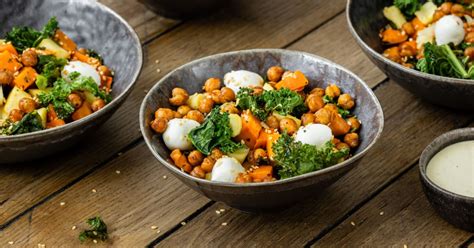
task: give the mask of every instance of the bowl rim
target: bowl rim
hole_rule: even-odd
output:
[[[382,55],[376,51],[366,43],[364,42],[355,29],[351,20],[351,7],[354,0],[347,0],[346,11],[346,17],[349,29],[349,30],[356,41],[362,49],[368,52],[376,59],[390,66],[397,68],[399,70],[427,80],[433,80],[445,83],[457,84],[462,85],[474,85],[474,79],[461,79],[455,78],[436,75],[423,72],[405,67],[395,62],[390,60]]]
[[[259,49],[239,50],[235,51],[215,54],[194,60],[178,67],[167,74],[156,83],[149,91],[143,100],[140,109],[140,129],[143,137],[149,149],[162,165],[164,165],[173,172],[196,183],[214,186],[220,186],[232,188],[249,187],[266,187],[276,185],[286,184],[319,175],[345,167],[355,162],[365,155],[380,138],[384,125],[384,117],[381,105],[371,88],[361,79],[356,75],[344,67],[329,60],[316,55],[301,51],[281,49],[263,49]],[[289,54],[295,56],[307,56],[328,64],[348,74],[360,83],[360,84],[368,93],[372,100],[373,99],[376,106],[376,116],[379,123],[379,127],[375,136],[371,142],[362,150],[347,160],[332,166],[316,171],[311,172],[293,177],[270,182],[252,183],[243,184],[213,181],[197,178],[183,172],[175,166],[170,163],[167,159],[161,157],[153,148],[152,144],[153,140],[148,138],[145,134],[147,126],[144,124],[147,104],[150,98],[158,91],[157,89],[173,74],[177,71],[183,68],[197,64],[205,60],[214,59],[215,57],[230,56],[238,54],[244,54],[266,53]]]
[[[128,95],[135,84],[140,74],[143,67],[143,51],[141,42],[136,32],[124,18],[110,8],[99,2],[95,1],[79,1],[83,4],[95,7],[100,8],[109,13],[120,21],[125,27],[132,37],[132,38],[138,45],[138,55],[137,59],[138,65],[138,69],[132,75],[130,84],[126,87],[122,93],[112,99],[112,101],[105,105],[105,107],[79,120],[68,123],[65,125],[49,129],[45,129],[38,131],[22,134],[12,135],[10,136],[0,135],[0,144],[7,144],[10,142],[21,142],[40,137],[51,135],[70,132],[78,127],[95,120],[106,113],[112,110],[116,105],[121,103]]]
[[[429,162],[433,157],[435,155],[443,149],[450,145],[461,142],[466,141],[474,140],[466,138],[466,140],[462,140],[457,142],[451,143],[450,142],[458,138],[464,138],[466,131],[470,133],[474,136],[474,127],[466,127],[452,130],[442,134],[434,139],[423,151],[420,157],[419,162],[419,172],[421,179],[433,189],[439,192],[444,195],[448,195],[456,199],[461,200],[472,202],[474,201],[474,197],[462,195],[456,193],[443,188],[434,182],[427,176],[426,172]],[[440,144],[440,148],[435,149],[436,144]],[[428,154],[431,153],[431,156]],[[441,140],[445,139],[445,141]]]

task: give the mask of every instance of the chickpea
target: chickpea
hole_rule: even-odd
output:
[[[456,15],[460,17],[462,17],[464,15],[465,11],[465,9],[463,5],[459,4],[453,4],[451,8],[451,14]]]
[[[271,66],[267,71],[267,78],[269,81],[273,81],[276,82],[280,81],[282,76],[284,72],[284,70],[282,67],[278,66]]]
[[[202,166],[197,166],[195,167],[194,167],[190,174],[191,175],[198,178],[205,178],[205,174],[206,174],[204,170],[200,167]]]
[[[206,172],[212,172],[213,167],[215,163],[215,160],[210,157],[206,157],[205,159],[204,157],[202,164],[201,163],[201,168]]]
[[[310,113],[306,113],[302,115],[301,120],[303,125],[306,126],[306,125],[314,123],[315,119],[315,118],[314,114]]]
[[[211,153],[210,157],[215,160],[217,160],[223,157],[224,154],[217,148],[214,148],[211,152]]]
[[[14,78],[13,73],[7,70],[0,70],[0,85],[8,85],[12,83]]]
[[[221,91],[219,90],[213,90],[210,94],[211,99],[217,104],[219,104],[223,103],[223,99],[221,97]]]
[[[239,112],[239,111],[236,106],[235,103],[231,102],[226,102],[228,103],[224,103],[220,108],[222,112],[226,112],[230,114],[238,114]]]
[[[210,93],[214,90],[217,90],[221,88],[221,80],[218,78],[210,78],[206,80],[204,86],[203,85],[203,90],[209,93]]]
[[[402,25],[402,29],[404,30],[406,34],[410,36],[414,34],[416,31],[413,26],[411,22],[407,22]]]
[[[270,115],[265,122],[271,129],[278,129],[280,126],[279,121],[275,116],[271,115]]]
[[[101,75],[106,76],[112,76],[112,74],[108,67],[104,65],[102,65],[97,68],[99,72],[100,75],[103,76]]]
[[[70,104],[76,109],[80,108],[82,106],[83,102],[83,100],[80,95],[75,93],[72,93],[68,95],[67,99]]]
[[[167,127],[167,119],[163,118],[156,118],[158,119],[154,119],[150,124],[151,128],[156,132],[159,133],[164,133]]]
[[[464,55],[470,58],[468,59],[472,61],[473,59],[474,61],[474,47],[469,47],[464,51]]]
[[[361,125],[360,121],[355,117],[351,117],[347,119],[347,121],[351,127],[351,131],[354,132],[358,131]]]
[[[348,94],[342,94],[338,99],[338,105],[343,108],[347,110],[352,109],[354,107],[355,103],[351,96]]]
[[[22,110],[16,109],[14,109],[10,111],[9,115],[9,119],[13,122],[15,122],[19,121],[23,118],[24,112]]]
[[[338,97],[341,93],[341,92],[338,86],[334,84],[330,84],[330,85],[326,87],[325,91],[326,95],[327,95],[332,98]]]
[[[315,112],[320,109],[324,107],[324,103],[323,98],[315,94],[312,94],[307,97],[305,102],[311,112]]]
[[[104,100],[102,99],[97,99],[93,101],[91,105],[91,110],[92,108],[93,112],[96,112],[101,109],[105,107],[106,104]]]
[[[188,162],[193,166],[196,166],[202,163],[204,158],[204,155],[200,152],[198,150],[194,150],[190,152],[187,158],[188,158]]]
[[[236,98],[236,96],[233,90],[227,87],[222,87],[220,91],[220,96],[222,103],[234,101]]]
[[[24,50],[21,56],[21,61],[23,65],[29,67],[33,67],[37,64],[38,60],[36,51],[32,49],[26,49],[28,50]]]
[[[346,143],[352,148],[356,148],[359,144],[359,135],[356,133],[349,133],[344,136],[344,143]]]
[[[443,13],[447,15],[451,13],[451,9],[453,5],[453,3],[451,2],[443,2],[445,3],[441,4],[440,8],[439,8]]]
[[[186,115],[191,109],[188,105],[183,105],[179,106],[176,112],[177,113],[180,115],[181,115],[181,117]]]
[[[407,43],[403,43],[401,44],[400,45],[400,55],[404,57],[411,57],[416,55],[417,53],[417,49],[411,46]]]
[[[315,120],[313,120],[317,123],[326,125],[330,123],[331,119],[331,111],[325,108],[318,110],[314,115]]]
[[[466,43],[474,43],[474,32],[470,32],[466,34],[464,40]]]
[[[200,102],[198,108],[199,111],[203,113],[209,113],[211,112],[213,107],[214,107],[214,101],[210,98],[205,98],[201,101]]]
[[[334,138],[330,141],[335,145],[341,142],[338,138]]]
[[[249,175],[244,173],[240,173],[237,177],[236,179],[236,183],[248,183],[252,182],[252,177]]]
[[[199,123],[203,123],[204,121],[204,115],[200,112],[196,110],[191,110],[186,114],[184,118],[189,119],[191,119],[197,121]]]
[[[264,149],[260,148],[256,148],[258,149],[255,149],[253,153],[254,159],[254,160],[259,161],[259,160],[263,160],[267,159],[267,153]]]
[[[324,108],[325,109],[326,109],[333,112],[338,113],[338,109],[336,105],[331,103],[329,103],[325,105]]]
[[[24,112],[27,113],[33,112],[36,108],[36,103],[33,99],[29,98],[21,98],[19,102],[19,109]]]
[[[440,10],[436,10],[433,16],[433,20],[432,21],[433,23],[436,22],[444,16],[445,16],[444,12]]]
[[[187,160],[186,156],[178,149],[175,149],[171,152],[170,156],[174,163],[177,167],[182,169],[188,165],[190,166],[190,165]]]
[[[176,95],[171,98],[169,98],[170,105],[171,104],[175,106],[179,106],[185,104],[188,98],[188,96],[181,94],[177,94],[179,95]]]
[[[155,119],[162,118],[164,118],[168,120],[168,121],[174,118],[174,113],[171,109],[167,108],[159,108],[155,113]]]
[[[325,93],[325,90],[321,88],[315,88],[310,91],[310,95],[313,94],[315,94],[321,97],[323,97]]]
[[[337,143],[335,147],[337,150],[348,149],[350,149],[350,146],[347,144],[343,142],[339,142],[341,143]]]
[[[288,118],[284,118],[280,121],[279,126],[280,124],[280,129],[282,132],[285,131],[290,135],[294,134],[297,130],[297,126],[296,122],[292,119]]]

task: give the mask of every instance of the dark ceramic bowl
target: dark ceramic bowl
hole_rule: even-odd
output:
[[[440,216],[450,223],[459,228],[472,232],[474,232],[474,198],[460,195],[446,190],[438,186],[427,177],[426,170],[428,164],[432,157],[445,147],[460,142],[465,141],[474,140],[474,128],[465,128],[451,131],[440,136],[427,146],[421,155],[419,164],[420,176],[424,191],[431,205]]]
[[[393,0],[348,0],[347,9],[347,17],[349,29],[359,45],[368,57],[389,77],[409,91],[423,99],[432,103],[458,109],[474,109],[474,80],[465,80],[438,76],[420,72],[413,69],[409,69],[382,56],[383,48],[382,43],[379,36],[379,32],[388,22],[383,15],[382,11],[384,7],[388,6],[393,4]]]
[[[142,133],[149,148],[158,161],[188,186],[215,201],[221,201],[232,207],[247,211],[254,211],[263,209],[283,207],[300,200],[313,196],[334,182],[351,169],[356,166],[359,160],[372,147],[379,137],[384,124],[382,109],[376,97],[368,86],[358,77],[344,68],[325,59],[303,52],[273,49],[256,49],[219,54],[197,60],[184,65],[171,72],[158,82],[149,92],[143,101],[140,111],[140,124]],[[204,81],[210,77],[217,77],[222,78],[229,71],[243,69],[255,72],[261,75],[265,75],[267,69],[274,65],[279,65],[290,70],[300,70],[310,79],[310,87],[324,87],[331,83],[337,83],[343,91],[355,96],[356,106],[355,113],[362,122],[361,137],[361,143],[354,156],[346,161],[322,170],[279,181],[253,184],[241,184],[214,182],[196,178],[184,173],[171,163],[169,159],[170,152],[166,147],[160,135],[154,133],[149,126],[154,112],[158,107],[170,107],[168,100],[174,87],[183,87],[190,93],[201,92]]]
[[[0,37],[4,37],[6,32],[15,26],[31,26],[39,29],[53,16],[57,17],[60,26],[79,46],[94,49],[102,55],[107,65],[115,71],[115,76],[112,94],[113,100],[101,110],[84,118],[61,127],[31,133],[5,137],[0,137],[0,163],[11,163],[35,159],[49,155],[70,147],[86,135],[96,129],[112,115],[124,101],[130,92],[141,70],[143,58],[140,41],[133,29],[121,17],[105,6],[95,1],[87,0],[83,1],[71,0],[0,0]]]
[[[139,0],[152,10],[160,15],[170,18],[179,19],[187,19],[208,14],[214,10],[227,3],[227,1],[215,0]]]

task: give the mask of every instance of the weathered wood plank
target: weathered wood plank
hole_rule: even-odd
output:
[[[289,1],[280,0],[271,2],[263,1],[248,3],[242,2],[238,12],[232,13],[220,12],[207,19],[202,19],[182,25],[158,38],[146,46],[145,67],[137,85],[131,95],[121,108],[94,136],[94,142],[84,142],[75,148],[56,157],[41,161],[24,165],[4,166],[0,168],[0,177],[11,178],[1,182],[0,215],[0,226],[10,223],[12,219],[58,190],[79,179],[88,171],[92,170],[134,141],[140,138],[138,127],[137,115],[140,103],[145,94],[145,90],[150,88],[162,75],[179,65],[196,58],[219,52],[256,47],[283,47],[319,25],[344,9],[345,1],[334,1],[330,6],[323,1]],[[160,60],[160,64],[155,64],[156,59]]]
[[[344,218],[355,206],[361,204],[385,184],[415,162],[423,149],[433,139],[442,133],[467,123],[472,117],[468,114],[454,113],[450,110],[442,109],[422,102],[391,81],[378,86],[375,92],[381,102],[384,109],[386,122],[384,131],[379,141],[373,148],[362,160],[360,165],[346,175],[316,198],[281,212],[262,215],[250,215],[234,210],[228,210],[224,216],[217,216],[214,210],[223,206],[219,204],[205,211],[186,226],[181,228],[159,244],[157,246],[168,247],[185,244],[192,246],[230,246],[234,247],[253,246],[271,246],[275,244],[282,247],[293,246],[303,246],[309,241],[321,234]],[[221,222],[226,222],[227,226],[221,226]]]

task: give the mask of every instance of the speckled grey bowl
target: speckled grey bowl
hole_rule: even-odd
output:
[[[185,184],[213,200],[223,202],[230,206],[246,211],[253,211],[287,206],[295,202],[315,195],[323,189],[334,182],[351,169],[356,166],[360,158],[365,155],[378,139],[383,128],[383,114],[380,104],[370,88],[357,76],[340,66],[317,56],[302,52],[273,49],[257,49],[219,54],[197,60],[184,65],[171,72],[160,80],[149,92],[143,101],[140,111],[140,127],[145,140],[150,150],[158,160],[162,164]],[[190,93],[201,92],[204,81],[210,77],[216,77],[223,78],[224,74],[233,70],[244,69],[265,75],[267,69],[274,65],[279,65],[290,70],[300,70],[310,79],[310,87],[324,87],[331,83],[335,83],[341,87],[343,91],[355,96],[356,106],[355,113],[362,122],[361,137],[361,144],[353,157],[344,162],[322,170],[279,181],[254,184],[241,184],[214,182],[193,177],[181,171],[168,160],[170,152],[166,147],[160,135],[154,133],[149,126],[154,112],[158,107],[170,107],[168,100],[174,87],[183,87]]]
[[[353,36],[366,55],[389,77],[409,91],[423,99],[432,103],[453,108],[474,110],[474,80],[464,80],[438,76],[420,72],[413,69],[409,69],[382,56],[383,48],[382,43],[379,37],[379,30],[389,23],[384,17],[382,11],[384,7],[393,4],[393,0],[348,0],[346,11],[349,28]]]
[[[160,15],[170,18],[181,19],[188,19],[199,16],[204,16],[217,9],[225,4],[228,4],[228,1],[214,0],[138,0],[144,3],[148,7]]]
[[[472,232],[474,232],[474,198],[460,195],[446,190],[437,185],[426,176],[426,169],[428,164],[432,157],[445,147],[463,141],[474,140],[474,128],[464,128],[451,131],[444,134],[435,139],[432,143],[427,146],[420,157],[419,167],[420,177],[424,191],[431,205],[440,216],[450,223],[459,228]]]
[[[113,101],[101,110],[87,117],[64,126],[32,133],[5,137],[0,137],[0,163],[12,163],[35,159],[52,154],[70,147],[86,135],[96,129],[112,115],[124,101],[129,94],[141,70],[143,59],[141,44],[135,32],[121,17],[105,6],[92,0],[0,0],[0,37],[4,37],[6,32],[15,26],[31,26],[40,29],[52,16],[56,16],[62,29],[81,47],[91,48],[99,52],[103,57],[107,65],[115,71],[115,76],[112,94]]]

